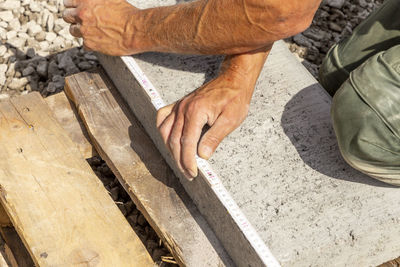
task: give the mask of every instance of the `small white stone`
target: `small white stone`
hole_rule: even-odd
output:
[[[0,86],[3,86],[5,84],[6,80],[6,74],[7,68],[7,64],[0,64]]]
[[[18,0],[7,0],[7,1],[0,3],[0,9],[8,10],[19,9],[21,6],[21,2]]]
[[[4,28],[0,27],[0,39],[6,39],[7,37],[7,32]]]
[[[70,34],[69,29],[67,26],[66,28],[64,28],[58,32],[59,35],[68,40],[72,40],[75,38]]]
[[[39,4],[35,1],[31,1],[29,5],[29,9],[33,12],[40,12],[41,10],[41,8]]]
[[[14,90],[21,90],[21,92],[28,83],[29,82],[27,78],[25,77],[21,78],[13,78],[10,84],[8,85],[9,89]]]
[[[40,32],[42,31],[42,29],[40,25],[36,24],[35,24],[31,26],[28,26],[28,32],[29,36],[33,37],[34,36]]]
[[[0,18],[2,21],[9,22],[14,18],[12,11],[6,10],[8,11],[0,11]]]
[[[42,57],[46,57],[50,55],[51,54],[47,51],[38,51],[36,54]]]
[[[54,18],[53,14],[49,14],[51,15],[49,16],[46,24],[47,29],[49,32],[53,31],[54,27]]]
[[[4,21],[1,21],[0,23],[0,27],[5,28],[7,28],[8,27],[8,23]]]
[[[46,35],[45,39],[49,42],[52,42],[56,39],[57,35],[56,33],[52,32],[47,32]]]
[[[40,49],[42,51],[47,51],[48,47],[49,49],[49,43],[47,41],[43,41],[39,43]]]
[[[65,28],[69,29],[68,25],[69,27],[68,23],[66,23],[63,19],[59,18],[54,21],[54,31],[58,33],[60,31]]]
[[[17,37],[11,39],[10,40],[9,38],[8,43],[11,45],[15,47],[20,49],[24,48],[26,41],[26,39]]]
[[[21,38],[28,39],[30,38],[28,34],[23,32],[19,32],[17,36]]]
[[[3,45],[0,45],[0,57],[3,57],[7,51],[7,47]]]
[[[9,31],[6,33],[6,37],[8,41],[9,40],[13,38],[17,37],[17,32],[15,31]]]
[[[11,30],[18,31],[20,29],[21,25],[18,18],[15,18],[9,22],[9,29]]]
[[[53,45],[57,46],[61,46],[60,47],[64,45],[65,41],[65,39],[60,36],[57,36],[55,40],[53,41]]]
[[[8,68],[6,72],[6,76],[11,77],[13,77],[15,73],[15,63],[11,63]]]
[[[22,6],[26,6],[30,4],[31,0],[23,0],[21,4]]]
[[[51,14],[50,13],[47,9],[44,9],[42,12],[42,17],[41,26],[44,27],[45,27],[48,19]]]
[[[21,32],[26,33],[27,31],[27,24],[25,24],[21,25],[21,26],[18,30],[18,32]]]

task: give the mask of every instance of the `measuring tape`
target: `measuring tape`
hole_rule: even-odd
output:
[[[247,219],[236,203],[223,185],[219,177],[212,169],[208,161],[196,156],[197,164],[199,170],[207,180],[211,188],[231,216],[250,244],[254,249],[264,264],[269,267],[280,267],[280,265],[253,227]],[[150,98],[152,103],[156,110],[158,110],[166,105],[161,96],[143,72],[133,57],[129,56],[120,57]]]

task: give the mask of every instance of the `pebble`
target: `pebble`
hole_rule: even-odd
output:
[[[49,42],[53,42],[57,37],[57,34],[53,32],[47,32],[46,35],[45,40]]]
[[[35,72],[35,68],[31,66],[26,67],[24,70],[23,68],[22,74],[24,77],[28,76],[34,73]]]
[[[48,74],[48,67],[49,65],[47,61],[45,59],[44,61],[40,61],[36,68],[37,73],[42,77],[45,78],[47,78]]]
[[[18,31],[20,30],[21,26],[20,22],[18,18],[15,18],[9,22],[8,27],[11,30]]]
[[[13,38],[17,37],[17,32],[15,31],[8,31],[6,35],[7,40],[13,39]]]
[[[312,44],[304,35],[300,33],[301,34],[298,34],[293,37],[293,41],[299,45],[303,46],[308,48],[312,46]]]
[[[29,35],[30,36],[32,37],[39,33],[42,32],[42,27],[40,25],[36,24],[33,24],[29,26],[28,27],[27,31]]]
[[[25,45],[26,41],[26,39],[17,37],[14,38],[10,39],[9,38],[8,43],[11,45],[17,48],[18,48],[22,49]]]
[[[38,3],[39,2],[34,1],[30,1],[29,7],[30,11],[35,12],[40,12],[42,9]]]
[[[5,84],[6,80],[7,64],[0,64],[0,86],[3,86]]]
[[[12,20],[13,20],[14,17],[12,11],[6,10],[8,11],[0,11],[0,18],[2,21],[9,22]]]
[[[7,1],[0,3],[0,9],[6,10],[10,10],[19,9],[21,6],[21,2],[18,0],[7,0]]]
[[[25,77],[21,78],[13,78],[11,82],[8,86],[9,89],[14,90],[18,90],[22,91],[24,88],[28,83],[28,79]]]
[[[82,70],[88,70],[92,68],[93,67],[91,63],[90,65],[90,63],[86,61],[81,61],[83,62],[78,63],[78,67]]]
[[[6,39],[7,37],[6,36],[7,32],[4,28],[0,27],[0,39]]]
[[[6,54],[7,50],[7,47],[3,45],[0,45],[0,57],[2,57]]]

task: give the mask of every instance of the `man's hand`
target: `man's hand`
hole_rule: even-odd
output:
[[[159,110],[157,118],[157,126],[165,143],[170,150],[180,169],[188,178],[196,177],[198,173],[195,157],[196,154],[205,159],[209,159],[223,139],[240,125],[244,120],[247,115],[251,99],[254,89],[256,81],[268,54],[270,47],[252,53],[229,57],[224,62],[219,76],[207,84],[191,93],[176,103],[163,108]],[[201,136],[204,125],[211,126],[201,138]]]
[[[123,56],[141,52],[138,48],[135,37],[140,34],[135,27],[135,20],[137,20],[138,9],[128,3],[124,0],[64,0],[64,4],[66,8],[63,15],[65,21],[72,24],[70,27],[70,33],[76,37],[82,37],[84,41],[84,45],[87,49],[101,52],[105,54]]]

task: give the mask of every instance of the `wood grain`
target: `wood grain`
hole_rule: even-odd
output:
[[[133,231],[92,170],[64,129],[59,125],[46,104],[38,93],[33,93],[0,102],[0,199],[16,230],[23,241],[36,265],[43,266],[71,266],[75,265],[102,266],[151,266],[153,262],[141,241]]]
[[[62,127],[64,128],[74,143],[76,143],[81,153],[84,158],[90,158],[98,154],[96,152],[91,144],[88,136],[84,126],[80,120],[74,105],[69,101],[64,92],[61,92],[45,98],[45,100],[51,110],[52,110],[53,114]]]
[[[103,159],[107,162],[135,203],[158,234],[166,244],[180,265],[193,266],[214,266],[231,265],[229,258],[222,248],[217,239],[188,196],[185,191],[137,120],[133,116],[106,76],[95,73],[80,73],[66,78],[66,93],[77,106],[79,113],[87,128],[93,144]]]

